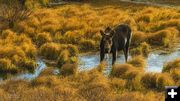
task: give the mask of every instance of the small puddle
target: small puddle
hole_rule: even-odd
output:
[[[170,54],[166,54],[164,55],[163,53],[163,55],[157,52],[153,52],[149,54],[150,55],[146,58],[147,64],[147,65],[145,69],[146,72],[161,72],[164,64],[167,62],[171,61],[177,58],[180,58],[180,51],[175,51]],[[89,70],[98,66],[100,60],[99,55],[99,54],[95,53],[97,54],[91,54],[80,56],[79,55],[80,64],[79,62],[79,67],[80,71]],[[106,59],[107,62],[109,66],[106,68],[104,72],[106,73],[110,72],[111,68],[112,55],[111,57],[110,55],[109,59]],[[125,63],[124,55],[123,54],[119,54],[117,58],[116,64],[117,63]],[[130,56],[129,59],[131,58]]]

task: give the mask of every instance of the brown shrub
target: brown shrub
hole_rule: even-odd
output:
[[[108,96],[111,92],[110,87],[107,83],[103,82],[98,82],[98,81],[96,82],[92,82],[88,84],[84,85],[81,87],[80,86],[79,93],[79,94],[87,100],[89,101],[93,101],[106,100],[108,99]]]
[[[165,72],[169,72],[174,69],[180,69],[180,58],[178,58],[174,60],[165,64],[162,71]]]
[[[105,62],[101,62],[97,67],[97,70],[102,73],[106,65],[106,63]]]
[[[36,70],[37,65],[36,61],[31,60],[27,59],[23,61],[20,65],[21,66],[26,70],[28,70],[30,72],[34,72],[35,68]]]
[[[146,39],[147,35],[145,33],[141,32],[134,32],[132,35],[131,45],[134,46],[139,46],[140,44],[141,43],[145,41],[146,41]]]
[[[122,78],[126,75],[127,72],[133,69],[135,69],[132,65],[128,64],[118,64],[120,65],[115,65],[112,67],[111,76],[115,77]]]
[[[61,86],[57,86],[53,88],[53,93],[55,94],[54,99],[59,100],[75,101],[84,101],[85,99],[78,95],[77,90],[77,89],[72,88],[74,87],[69,87],[63,86],[59,85]]]
[[[122,101],[120,100],[125,101],[158,101],[162,100],[162,97],[159,97],[163,95],[161,94],[160,96],[160,94],[157,96],[158,93],[151,92],[151,91],[147,93],[137,92],[138,91],[134,92],[125,92],[121,94],[115,96],[115,97],[114,101]]]
[[[85,51],[88,50],[94,50],[96,46],[96,45],[95,41],[91,40],[88,40],[84,39],[80,41],[80,45],[81,45],[80,49]]]
[[[141,82],[142,75],[139,73],[137,76],[137,74],[133,77],[131,78],[133,79],[128,80],[126,86],[128,89],[133,91],[134,90],[135,91],[140,90],[144,90],[144,88]]]
[[[18,68],[13,64],[12,64],[11,60],[3,58],[4,59],[0,59],[0,72],[3,73],[17,73],[18,72]]]
[[[180,69],[174,69],[170,71],[170,74],[174,80],[174,81],[178,82],[176,81],[180,80]]]
[[[6,92],[2,89],[0,89],[0,99],[3,101],[7,101],[8,99],[8,93]]]
[[[168,28],[157,32],[153,34],[150,34],[148,37],[148,41],[151,45],[162,46],[166,47],[170,47],[170,43],[176,40],[176,38],[178,31],[177,30],[173,28],[174,29],[169,28],[168,30]]]
[[[72,64],[66,63],[68,64],[64,64],[60,69],[60,74],[64,76],[73,75],[75,75],[76,77],[78,70],[77,64]]]
[[[136,48],[133,48],[131,51],[131,55],[134,56],[143,55],[141,56],[147,57],[150,51],[150,45],[145,42],[144,42],[140,44],[141,45]]]
[[[50,67],[46,67],[40,74],[39,76],[47,76],[54,75],[54,68]]]
[[[14,95],[19,94],[20,94],[24,91],[28,89],[29,85],[29,83],[27,81],[23,80],[7,80],[6,83],[5,83],[2,85],[1,86],[4,90],[5,91],[13,95],[14,93]],[[19,96],[20,95],[17,95],[17,99]]]
[[[60,54],[58,58],[58,63],[57,64],[60,69],[61,67],[61,66],[69,62],[70,60],[70,54],[68,50],[63,50]]]
[[[160,75],[159,76],[157,79],[157,89],[163,91],[165,88],[165,86],[173,86],[174,85],[174,81],[173,80],[169,74],[164,73]]]
[[[128,64],[134,65],[133,66],[138,68],[142,68],[142,69],[146,67],[146,62],[144,57],[140,56],[135,56],[137,57],[133,57],[130,61],[129,59]]]
[[[120,92],[124,90],[125,89],[126,81],[126,80],[118,78],[112,78],[110,82],[111,88],[117,92]]]
[[[156,88],[157,76],[157,74],[147,73],[142,77],[142,81],[141,79],[143,85],[147,88],[150,88],[148,89],[152,88]]]
[[[49,33],[43,32],[45,33],[38,33],[36,38],[36,42],[38,46],[40,46],[44,44],[45,43],[53,41],[52,40],[52,39]]]
[[[32,85],[36,87],[39,86],[53,87],[61,84],[61,83],[60,79],[56,76],[43,76],[39,77],[35,79],[32,81]]]
[[[77,56],[79,52],[78,48],[77,47],[77,46],[70,44],[69,45],[68,43],[67,48],[69,51],[71,58],[73,56]]]
[[[47,43],[43,45],[40,47],[40,55],[47,59],[54,60],[56,60],[58,57],[60,53],[60,45],[55,43]]]
[[[52,89],[51,89],[47,87],[41,86],[37,86],[39,87],[31,88],[29,89],[22,92],[23,93],[18,93],[19,97],[18,99],[16,98],[14,99],[18,100],[27,101],[31,100],[34,101],[39,101],[37,100],[41,101],[40,100],[46,101],[55,100],[54,97]]]
[[[145,74],[142,78],[142,82],[145,87],[148,88],[156,89],[161,91],[165,89],[165,86],[170,86],[174,84],[174,82],[172,78],[171,78],[169,74],[165,73],[161,74],[152,74],[148,73],[150,74]]]

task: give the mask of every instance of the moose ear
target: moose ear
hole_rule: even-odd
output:
[[[115,30],[112,30],[110,34],[110,35],[112,38],[115,33]]]
[[[100,32],[103,37],[104,35],[104,33],[101,29]]]
[[[108,27],[104,30],[107,32],[111,31],[112,29],[109,27]]]

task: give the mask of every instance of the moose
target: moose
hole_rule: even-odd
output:
[[[101,63],[104,59],[106,53],[107,54],[112,53],[112,65],[116,62],[117,54],[117,52],[123,50],[125,58],[126,63],[128,59],[129,48],[131,39],[131,37],[132,31],[130,27],[128,26],[130,25],[125,24],[121,24],[117,26],[113,29],[109,27],[108,27],[103,31],[104,30],[100,30],[100,32],[102,36],[100,43],[100,61]]]

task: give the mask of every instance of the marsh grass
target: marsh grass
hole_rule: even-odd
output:
[[[139,56],[137,56],[128,61],[128,64],[130,64],[134,66],[135,67],[144,69],[146,66],[146,62],[144,58],[145,57]]]
[[[180,80],[180,67],[179,69],[180,65],[180,59],[178,58],[174,60],[166,63],[166,65],[165,63],[162,71],[165,73],[169,73],[176,83],[177,82]]]
[[[148,73],[150,74],[145,74],[142,78],[142,82],[145,87],[148,88],[156,89],[161,91],[165,89],[163,88],[166,86],[174,85],[174,81],[169,74],[165,73],[159,74],[154,74]]]
[[[24,71],[28,71],[33,72],[36,67],[35,59],[37,51],[36,47],[35,46],[32,42],[30,38],[25,35],[16,35],[18,34],[9,29],[5,30],[4,30],[1,35],[0,46],[1,44],[0,52],[1,64],[0,62],[1,68],[1,72],[4,73],[10,73],[15,74]]]
[[[67,63],[63,65],[60,69],[60,71],[61,75],[65,76],[72,75],[76,76],[78,71],[78,67],[77,64],[73,64]]]
[[[135,56],[139,56],[140,55],[144,57],[148,57],[149,52],[150,54],[151,48],[151,47],[148,43],[144,42],[142,43],[138,46],[137,47],[130,50],[130,54],[134,57]]]
[[[178,58],[173,61],[171,61],[165,64],[163,68],[163,72],[171,72],[171,70],[176,69],[180,69],[180,59]]]
[[[164,86],[176,85],[180,85],[179,74],[179,60],[171,61],[164,65],[163,73],[145,73],[144,68],[146,63],[143,57],[147,57],[150,51],[154,46],[171,48],[171,44],[179,40],[180,21],[179,19],[180,12],[174,9],[157,7],[149,7],[125,4],[121,4],[116,7],[111,6],[103,7],[97,7],[87,4],[71,4],[62,6],[50,8],[42,7],[37,8],[30,17],[16,24],[13,29],[6,29],[5,24],[0,29],[0,71],[7,74],[10,73],[16,73],[28,70],[29,71],[34,70],[36,66],[35,62],[35,58],[40,56],[44,59],[50,60],[54,62],[56,67],[59,67],[60,75],[55,75],[52,73],[53,69],[46,70],[38,77],[32,81],[18,80],[8,80],[4,83],[0,85],[0,99],[5,100],[13,100],[17,101],[24,100],[24,101],[31,100],[58,100],[81,101],[93,101],[91,100],[99,101],[101,100],[120,101],[118,100],[129,101],[139,100],[144,101],[155,101],[164,100]],[[131,46],[131,53],[134,57],[126,64],[122,64],[114,65],[111,72],[110,77],[105,77],[102,72],[105,67],[103,63],[93,70],[79,72],[77,65],[78,61],[77,57],[79,52],[96,51],[99,49],[99,42],[101,38],[99,31],[109,26],[113,28],[122,23],[129,24],[133,32]],[[40,3],[46,6],[48,1],[49,0],[40,0]]]

